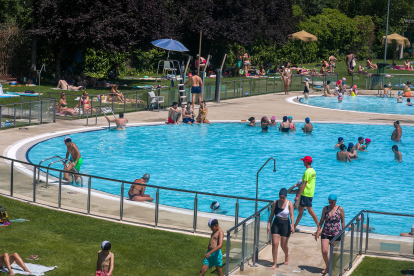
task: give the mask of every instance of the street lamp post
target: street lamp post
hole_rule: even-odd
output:
[[[390,0],[388,0],[387,16],[386,28],[385,41],[385,46],[384,59],[384,63],[386,63],[387,46],[387,42],[388,30],[389,14],[389,12]]]
[[[260,171],[264,168],[269,161],[272,160],[274,161],[274,165],[273,172],[276,172],[276,162],[274,158],[269,158],[264,164],[258,171],[257,173],[256,184],[256,192],[255,211],[254,231],[254,246],[253,265],[251,266],[255,267],[257,265],[255,265],[258,254],[258,246],[257,239],[258,235],[257,230],[258,218],[257,214],[258,204],[258,183],[259,175]]]

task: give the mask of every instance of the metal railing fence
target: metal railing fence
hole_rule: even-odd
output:
[[[239,267],[241,271],[244,271],[244,266],[247,261],[253,258],[258,258],[258,252],[265,247],[271,242],[271,236],[267,232],[267,227],[271,209],[273,202],[271,202],[252,215],[228,230],[227,232],[226,257],[226,269],[225,274],[226,276],[234,270]],[[255,237],[255,232],[257,233],[256,238]]]
[[[395,254],[406,257],[414,258],[413,238],[391,237],[390,238],[391,234],[395,235],[397,233],[389,233],[390,235],[378,234],[372,232],[376,229],[373,227],[372,216],[376,214],[382,216],[378,217],[378,221],[384,222],[384,216],[392,216],[392,220],[387,227],[391,228],[392,224],[402,224],[404,220],[398,221],[396,217],[400,217],[405,218],[409,217],[414,218],[414,215],[366,210],[361,210],[330,242],[329,261],[329,276],[336,275],[342,275],[353,267],[353,263],[358,255],[369,253],[374,255],[391,254]],[[371,215],[371,223],[370,220],[370,213]]]
[[[392,89],[395,91],[403,90],[405,85],[409,81],[414,82],[414,74],[394,74],[386,73],[388,74],[382,73],[366,74],[352,73],[352,86],[357,84],[357,87],[361,88],[365,87],[366,90],[378,90],[378,94],[381,87],[384,87],[384,84],[388,86],[388,85],[392,84]],[[413,90],[413,88],[410,89]]]
[[[211,202],[220,200],[220,207],[230,211],[234,207],[234,216],[226,215],[221,217],[226,219],[222,225],[229,228],[238,224],[240,205],[253,212],[255,199],[250,198],[187,190],[146,184],[145,194],[151,194],[154,199],[154,203],[144,203],[146,208],[135,207],[140,209],[132,210],[130,205],[126,208],[125,203],[129,188],[133,185],[143,185],[132,182],[72,172],[71,175],[83,178],[83,189],[83,193],[78,193],[81,202],[74,203],[62,189],[66,187],[73,187],[73,185],[65,185],[64,170],[53,168],[47,165],[38,165],[13,159],[8,157],[0,156],[0,171],[6,172],[0,176],[0,189],[9,192],[8,196],[19,197],[35,202],[40,197],[40,204],[59,208],[77,209],[80,213],[93,214],[113,219],[143,223],[157,227],[161,224],[167,227],[177,227],[189,229],[193,232],[200,231],[206,232],[211,231],[207,226]],[[185,213],[192,218],[192,222],[188,219],[174,219],[171,215],[176,208],[180,214]],[[39,170],[43,172],[42,176],[48,177],[48,185],[42,187],[36,176]],[[102,185],[110,190],[112,199],[108,201],[106,192],[101,192]],[[261,204],[269,204],[269,200],[257,199]],[[58,177],[46,176],[50,172],[58,173]],[[171,202],[176,202],[179,207],[171,207]]]
[[[54,99],[46,99],[42,100],[36,100],[24,102],[5,104],[0,105],[0,130],[4,128],[29,126],[35,124],[40,124],[54,122],[55,118],[56,100]]]

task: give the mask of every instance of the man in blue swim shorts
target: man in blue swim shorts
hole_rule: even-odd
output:
[[[195,115],[194,110],[191,105],[193,104],[190,102],[188,102],[186,108],[183,109],[183,114],[182,112],[183,118],[183,122],[188,124],[191,125],[194,123],[194,124],[198,124],[199,123],[194,120]]]
[[[202,93],[201,88],[203,84],[202,80],[198,75],[198,74],[197,70],[194,70],[192,77],[183,85],[186,85],[191,82],[192,83],[192,87],[191,91],[192,95],[192,107],[194,110],[195,97],[197,93],[198,96],[198,101],[199,105],[202,101],[201,94]]]
[[[208,269],[214,266],[216,267],[216,271],[219,276],[222,276],[223,274],[221,270],[222,264],[222,254],[221,249],[223,242],[224,233],[218,224],[218,220],[213,218],[209,220],[208,225],[211,229],[213,233],[211,234],[211,238],[209,244],[207,254],[206,252],[205,257],[199,276],[203,276]]]

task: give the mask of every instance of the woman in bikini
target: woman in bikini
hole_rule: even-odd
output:
[[[282,75],[283,75],[284,89],[285,94],[288,95],[289,95],[289,90],[290,80],[292,73],[292,69],[289,62],[287,62],[286,67],[284,67]]]
[[[247,77],[248,71],[249,66],[250,68],[251,58],[247,51],[246,51],[243,56],[243,60],[244,70],[245,77]]]
[[[131,185],[131,186],[128,192],[129,199],[133,201],[148,201],[152,202],[154,200],[150,195],[144,194],[146,188],[145,186],[148,181],[149,181],[150,175],[146,173],[141,179],[137,179],[133,182],[142,185]]]
[[[58,88],[62,89],[63,90],[70,90],[68,89],[75,90],[82,90],[83,87],[81,86],[74,86],[70,85],[64,80],[59,80],[57,87]]]
[[[322,254],[325,264],[325,270],[321,273],[326,275],[329,271],[329,244],[332,239],[341,232],[341,230],[345,228],[345,214],[343,208],[335,204],[337,201],[337,197],[334,193],[328,196],[329,205],[324,207],[322,213],[321,217],[315,237],[316,242],[320,235],[321,239],[321,248]],[[341,240],[342,236],[340,236],[334,241],[332,245],[334,246]]]
[[[112,84],[111,87],[110,95],[108,95],[107,101],[110,102],[113,100],[115,102],[124,102],[125,99],[124,98],[123,94],[118,91],[118,85],[116,84]]]
[[[83,108],[87,113],[92,112],[96,112],[95,108],[91,108],[90,100],[88,96],[88,92],[84,90],[83,95],[80,101],[81,101],[81,105],[80,109],[82,109]],[[79,101],[78,103],[75,107],[75,108],[79,108]]]
[[[69,109],[66,100],[65,93],[63,93],[61,94],[61,98],[59,101],[56,109],[56,113],[60,114],[61,115],[68,115],[73,116],[78,114],[78,112],[74,109]]]
[[[198,117],[197,115],[196,121],[199,123],[205,123],[210,124],[206,117],[208,114],[208,109],[204,100],[203,100],[200,105],[199,112]]]
[[[407,83],[404,88],[403,93],[404,97],[411,97],[412,95],[412,93],[410,89],[411,81],[407,81]]]

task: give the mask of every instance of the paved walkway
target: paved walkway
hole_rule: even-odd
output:
[[[316,108],[301,104],[288,103],[286,99],[295,96],[302,96],[302,92],[291,92],[289,96],[280,93],[226,100],[219,103],[208,103],[210,120],[245,120],[253,115],[258,118],[275,115],[279,124],[283,115],[292,115],[295,122],[303,122],[306,116],[313,122],[363,123],[372,124],[380,123],[392,125],[393,121],[399,119],[402,125],[414,124],[414,116],[380,114],[353,112]],[[239,272],[239,275],[293,275],[297,274],[304,275],[320,274],[323,264],[320,249],[320,243],[315,241],[309,233],[295,233],[290,240],[290,264],[286,266],[280,266],[276,271],[272,271],[268,268],[271,263],[271,246],[267,247],[261,254],[258,268],[248,268],[243,272]],[[86,119],[80,120],[59,120],[55,123],[28,127],[23,129],[16,128],[0,131],[0,151],[3,155],[10,153],[7,147],[23,139],[46,134],[54,135],[55,132],[79,129],[87,130],[92,128],[96,125],[86,126]],[[91,206],[91,214],[115,219],[119,219],[119,198],[95,190],[92,195]],[[154,227],[154,204],[139,204],[125,200],[124,220],[132,222],[138,222],[147,227]],[[192,229],[192,211],[183,212],[164,206],[160,212],[160,223],[165,226],[172,225],[175,230],[191,233]],[[69,185],[64,185],[62,192],[62,204],[66,209],[82,213],[86,213],[86,196],[84,192],[68,193],[80,189]],[[15,186],[14,195],[24,199],[31,200],[33,195],[33,182],[31,176],[15,170],[14,182]],[[167,111],[154,112],[143,111],[124,115],[132,123],[144,123],[165,122],[167,117]],[[52,186],[48,189],[37,186],[36,196],[38,201],[57,208],[57,196],[58,188],[52,178]],[[0,160],[0,193],[8,194],[10,190],[10,166]],[[200,214],[197,225],[201,232],[208,233],[206,225],[209,216]],[[30,144],[15,153],[18,159],[26,161],[25,152]],[[233,218],[223,219],[223,229],[229,229],[234,223]],[[98,118],[98,127],[107,127],[108,125],[105,118]],[[376,95],[377,91],[361,91],[360,94]],[[284,259],[283,253],[279,250],[279,261]],[[91,124],[95,120],[90,120]]]

